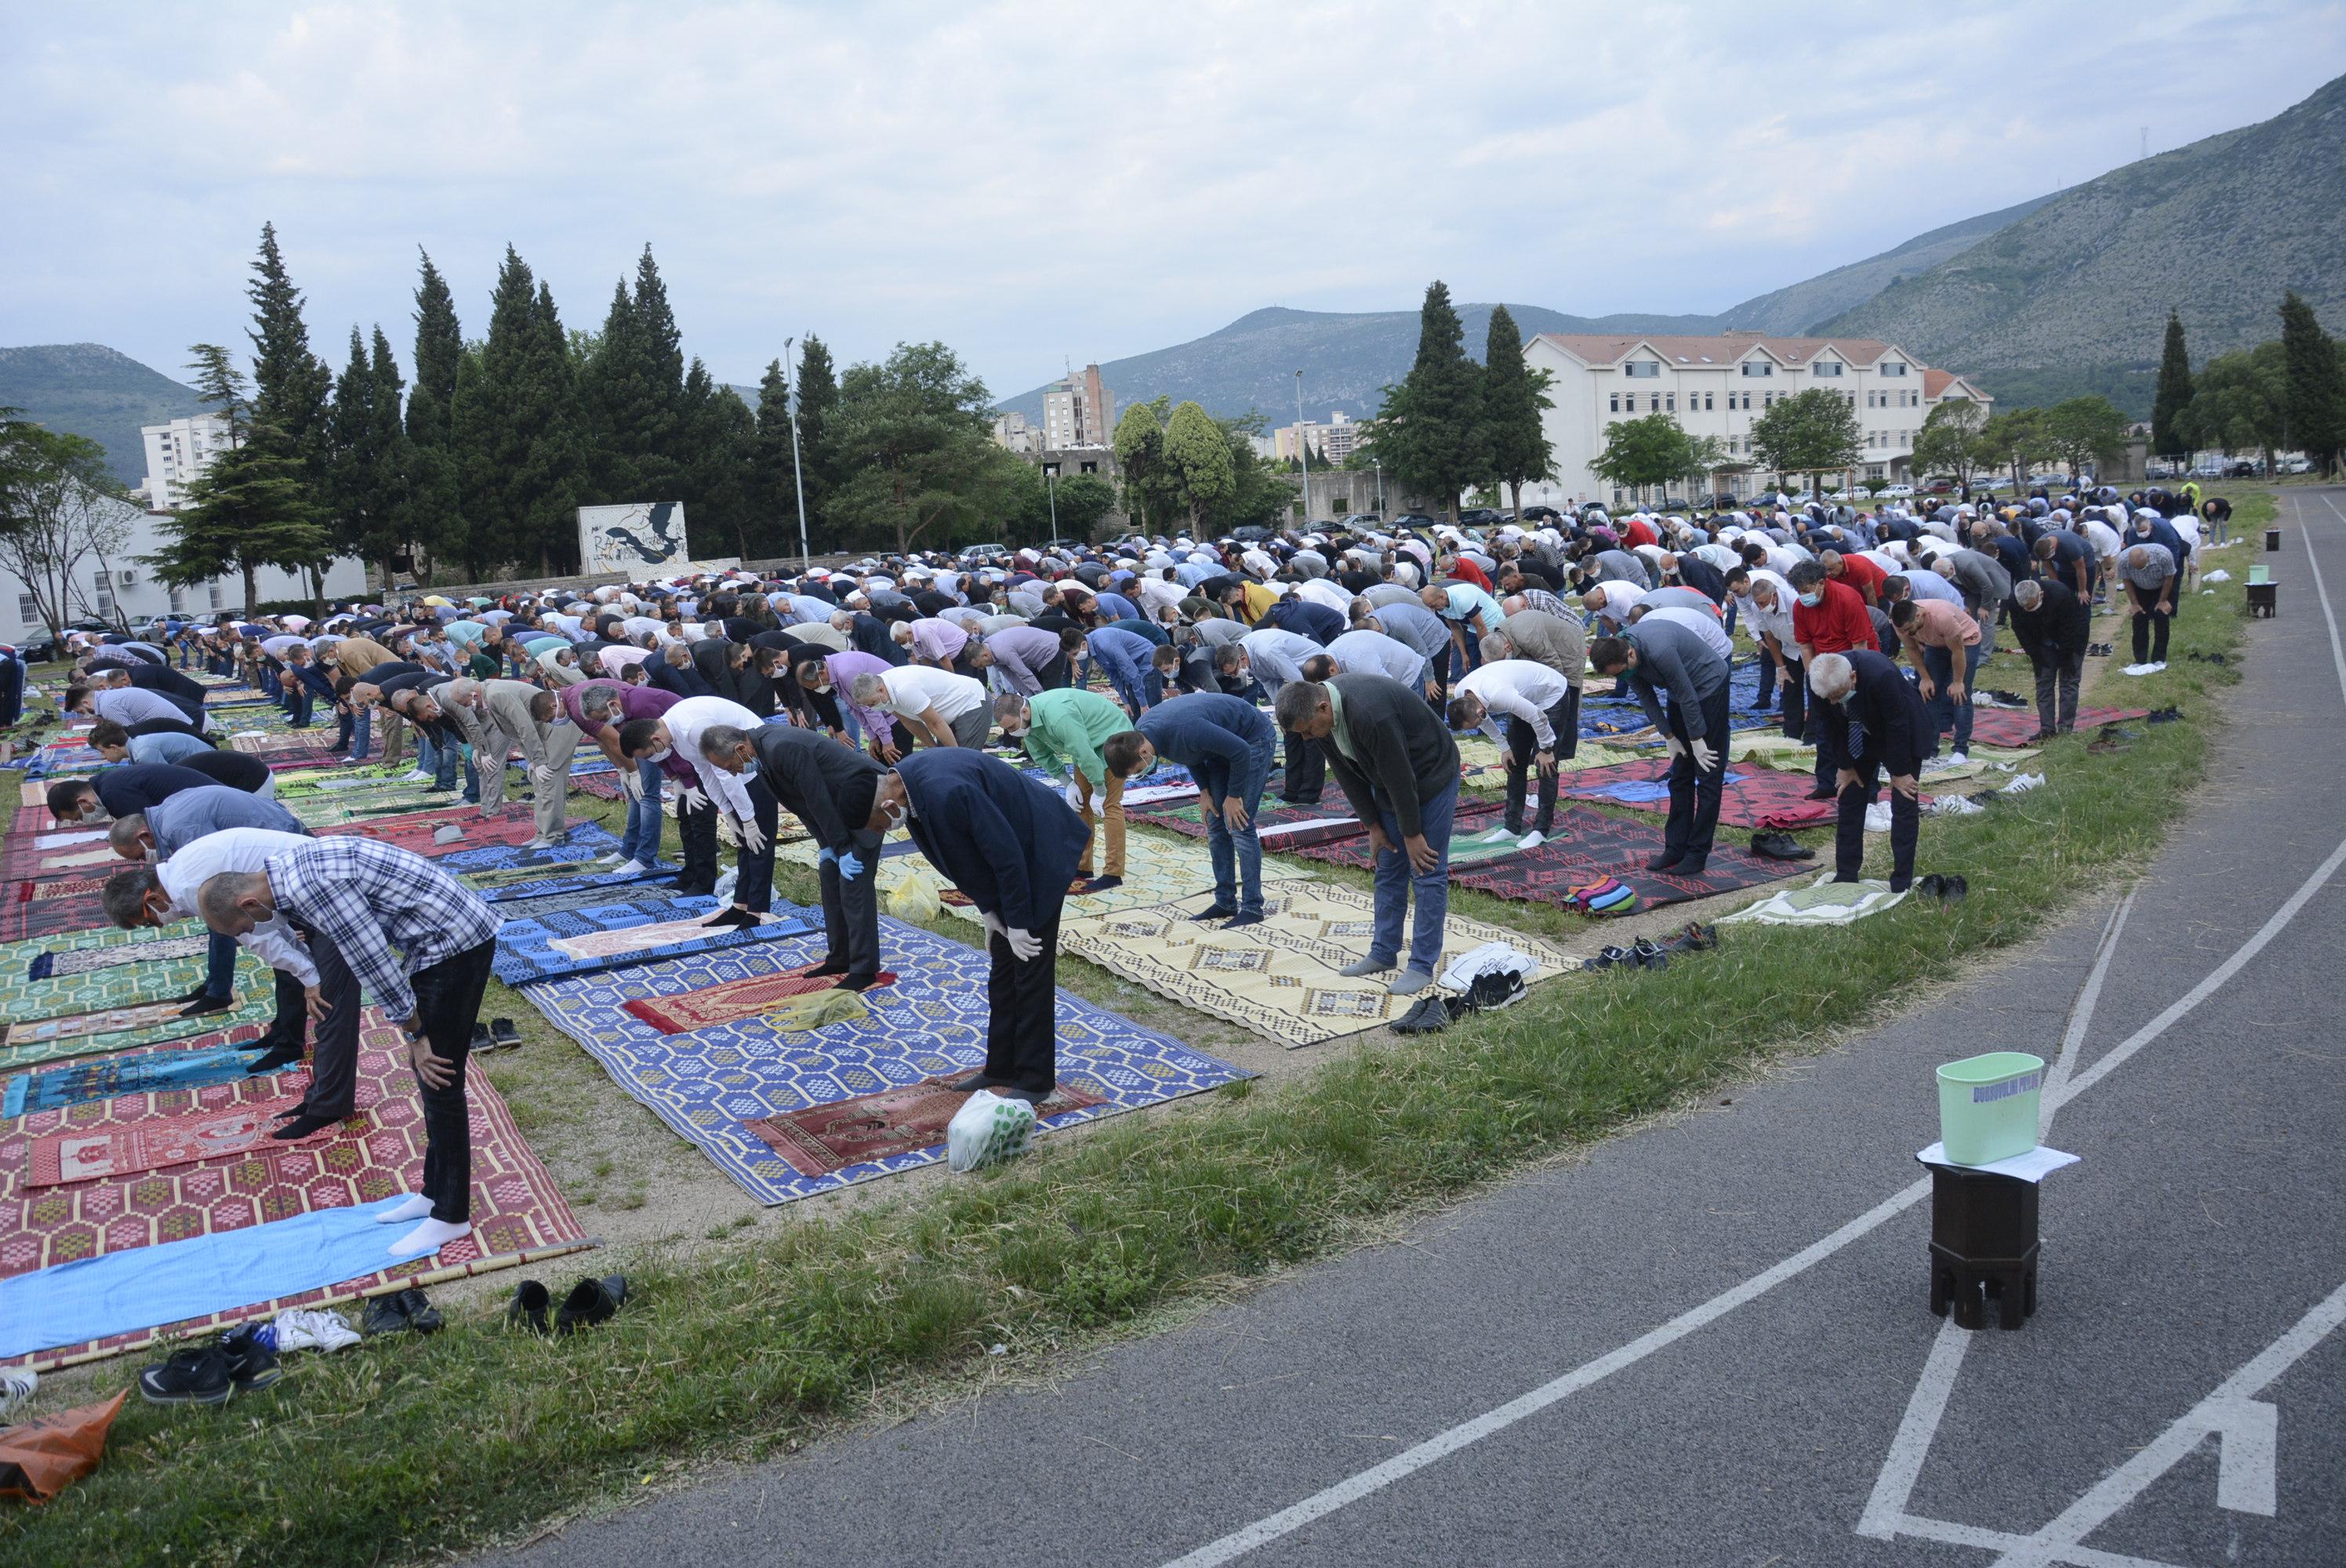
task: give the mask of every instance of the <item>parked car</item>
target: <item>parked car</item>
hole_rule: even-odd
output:
[[[968,547],[961,552],[959,559],[965,567],[983,565],[1008,557],[1011,553],[1005,545],[998,544],[984,544]]]
[[[2252,478],[2258,476],[2259,464],[2253,462],[2243,461],[2232,463],[2226,472],[2225,477],[2237,478]]]
[[[1379,526],[1381,523],[1380,514],[1372,512],[1349,514],[1340,520],[1339,526],[1348,530],[1362,528],[1372,528]]]
[[[1937,495],[1952,494],[1956,488],[1954,482],[1947,478],[1938,478],[1930,482],[1926,488],[1928,494]]]
[[[1238,543],[1253,543],[1273,537],[1273,530],[1266,526],[1258,524],[1245,524],[1233,529],[1230,537]]]
[[[1561,523],[1565,515],[1554,508],[1543,505],[1533,505],[1524,509],[1521,514],[1522,521],[1528,523]]]
[[[1431,515],[1414,513],[1405,513],[1394,517],[1392,525],[1394,529],[1407,528],[1422,531],[1432,528],[1438,521]]]
[[[2312,472],[2313,464],[2310,459],[2301,457],[2284,460],[2279,464],[2279,472],[2284,474],[2305,474]]]
[[[1915,488],[1912,484],[1900,483],[1889,485],[1877,491],[1876,495],[1895,498],[1906,498],[1913,496],[1916,493]]]
[[[1470,508],[1461,512],[1458,518],[1459,525],[1465,527],[1479,527],[1497,525],[1509,520],[1504,513],[1494,508]]]

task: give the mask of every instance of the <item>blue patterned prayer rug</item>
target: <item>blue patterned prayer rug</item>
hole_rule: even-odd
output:
[[[515,871],[495,871],[469,874],[464,879],[484,901],[494,903],[645,882],[666,884],[674,881],[681,868],[656,863],[643,871],[624,874],[595,871],[585,865],[570,864],[558,869],[548,869],[544,876],[530,877]]]
[[[1584,698],[1580,713],[1581,733],[1585,738],[1602,740],[1632,735],[1649,728],[1649,720],[1641,703],[1625,691],[1622,695]],[[1780,723],[1775,712],[1752,712],[1759,692],[1760,665],[1755,658],[1732,667],[1729,683],[1729,726],[1731,730],[1745,730]]]
[[[820,916],[780,902],[766,924],[750,928],[717,927],[698,935],[674,932],[678,940],[658,946],[611,952],[566,952],[552,944],[561,939],[582,939],[640,927],[702,920],[717,911],[717,900],[703,895],[677,896],[662,887],[605,895],[599,903],[556,911],[547,910],[506,916],[499,928],[493,968],[497,978],[512,986],[561,976],[636,965],[654,958],[669,958],[802,934],[820,924]]]
[[[104,1058],[45,1071],[21,1074],[7,1078],[0,1091],[0,1117],[12,1117],[126,1095],[171,1090],[190,1090],[237,1081],[253,1074],[250,1064],[258,1058],[252,1049],[164,1049]]]
[[[566,840],[546,849],[532,850],[524,845],[486,845],[433,857],[436,868],[454,875],[546,865],[572,865],[618,850],[619,839],[596,821],[572,822]]]
[[[803,1032],[785,1032],[770,1018],[754,1018],[670,1035],[625,1012],[629,999],[675,994],[811,964],[823,956],[821,933],[529,985],[523,993],[555,1025],[579,1042],[619,1084],[763,1203],[780,1203],[936,1161],[943,1146],[893,1156],[820,1176],[801,1176],[745,1123],[975,1068],[984,1061],[988,958],[968,945],[882,916],[882,960],[900,978],[863,994],[868,1014]],[[1059,1081],[1105,1102],[1046,1120],[1046,1129],[1198,1093],[1250,1074],[1061,991],[1056,997]]]

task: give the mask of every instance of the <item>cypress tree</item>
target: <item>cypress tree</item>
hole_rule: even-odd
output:
[[[2177,416],[2190,402],[2195,392],[2183,326],[2177,311],[2170,308],[2152,412],[2152,450],[2155,454],[2167,457],[2185,456],[2190,449],[2177,427]]]
[[[617,281],[601,330],[577,375],[582,431],[589,445],[586,480],[592,503],[617,504],[643,499],[636,446],[626,433],[633,400],[630,390],[637,359],[633,302],[624,278]]]
[[[270,452],[292,463],[291,481],[309,489],[302,504],[312,514],[322,512],[326,496],[329,453],[329,395],[333,381],[332,368],[312,352],[301,311],[302,297],[289,277],[272,225],[265,222],[248,293],[254,313],[254,325],[248,334],[254,349],[253,440],[270,443]],[[303,564],[315,578],[322,561]]]
[[[536,286],[530,269],[509,243],[493,294],[488,332],[468,386],[465,367],[460,364],[454,402],[460,494],[469,532],[464,553],[474,575],[483,575],[489,565],[536,561],[538,542],[527,533],[531,481],[527,473],[531,432],[525,417],[536,328]]]
[[[519,536],[534,549],[543,575],[576,568],[579,557],[576,513],[583,493],[584,446],[576,419],[576,379],[570,341],[562,325],[549,286],[540,280],[529,319],[525,364],[517,412],[523,423],[525,463],[514,504]]]
[[[485,347],[466,349],[459,361],[452,399],[451,446],[437,456],[442,472],[437,477],[454,504],[454,517],[436,545],[437,553],[461,559],[471,580],[484,578],[504,535],[502,491],[498,488],[492,446],[499,423],[485,367]],[[424,494],[419,490],[418,505],[425,504]]]
[[[352,326],[347,363],[336,382],[328,429],[329,476],[327,514],[336,550],[371,561],[383,561],[386,553],[370,535],[372,465],[368,456],[374,433],[372,368],[357,326]]]
[[[788,407],[789,384],[778,358],[770,361],[761,378],[751,446],[746,503],[753,517],[751,528],[758,537],[773,541],[783,554],[795,547],[798,533],[795,467]]]
[[[675,500],[688,456],[683,358],[678,330],[653,255],[648,245],[638,261],[632,296],[621,282],[582,387],[594,461],[593,482],[598,500],[611,503]]]
[[[847,481],[838,439],[840,389],[830,351],[819,338],[810,335],[802,346],[797,377],[800,453],[810,539],[820,545],[828,539],[828,502]]]
[[[451,437],[455,378],[464,350],[459,322],[449,287],[425,252],[415,294],[414,384],[406,406],[406,431],[411,441],[420,447],[445,448]]]
[[[684,445],[692,456],[682,474],[687,500],[688,537],[695,557],[729,554],[747,559],[769,555],[770,524],[752,511],[750,501],[756,423],[749,408],[730,387],[716,384],[699,358],[692,359],[685,379]]]
[[[2335,342],[2321,330],[2314,312],[2294,290],[2289,290],[2280,310],[2286,381],[2285,407],[2289,440],[2325,472],[2334,465],[2341,445],[2346,445],[2346,374]]]
[[[1463,351],[1463,325],[1443,281],[1430,284],[1421,309],[1421,338],[1413,364],[1402,384],[1388,390],[1374,438],[1404,484],[1441,496],[1454,521],[1459,493],[1490,472],[1490,450],[1483,412],[1484,372]]]
[[[1532,371],[1525,360],[1522,334],[1510,311],[1502,304],[1494,308],[1488,329],[1484,366],[1484,412],[1492,472],[1511,488],[1513,507],[1520,514],[1524,484],[1553,476],[1552,448],[1544,433],[1542,412],[1550,405],[1546,392],[1548,372]]]

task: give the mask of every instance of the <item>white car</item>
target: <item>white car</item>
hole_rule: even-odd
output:
[[[1879,495],[1895,498],[1907,498],[1915,494],[1915,488],[1911,484],[1891,484],[1878,492]]]

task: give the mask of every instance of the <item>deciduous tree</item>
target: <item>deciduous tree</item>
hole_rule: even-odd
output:
[[[1175,407],[1165,431],[1163,460],[1179,504],[1188,511],[1192,528],[1202,531],[1207,515],[1234,494],[1236,485],[1229,445],[1225,431],[1196,402],[1184,402]]]
[[[32,598],[42,622],[55,637],[68,621],[89,615],[95,607],[84,585],[86,562],[104,563],[124,545],[134,513],[108,469],[104,447],[85,437],[56,433],[18,418],[15,409],[0,409],[0,574],[12,578]]]
[[[1953,398],[1943,401],[1930,411],[1916,439],[1909,463],[1915,476],[1944,475],[1966,486],[1978,462],[1976,443],[1988,418],[1983,406],[1972,399]]]
[[[1860,462],[1863,449],[1858,415],[1847,398],[1829,389],[1814,388],[1780,401],[1753,422],[1750,432],[1751,448],[1762,466],[1780,474],[1806,474],[1810,491],[1821,494],[1823,473],[1849,469]]]
[[[1633,490],[1668,484],[1688,472],[1690,445],[1687,433],[1670,413],[1658,412],[1614,423],[1608,429],[1606,444],[1592,463],[1593,472],[1609,484]]]
[[[2045,434],[2051,453],[2068,468],[2073,484],[2080,479],[2083,468],[2117,456],[2126,447],[2131,426],[2123,412],[2096,393],[2066,400],[2045,412]]]
[[[925,547],[924,539],[943,545],[999,515],[1015,479],[1005,463],[1019,463],[990,440],[991,399],[984,385],[944,343],[900,344],[883,363],[852,366],[842,382],[837,425],[840,450],[852,467],[831,499],[830,520],[846,540],[888,544],[899,553]]]

